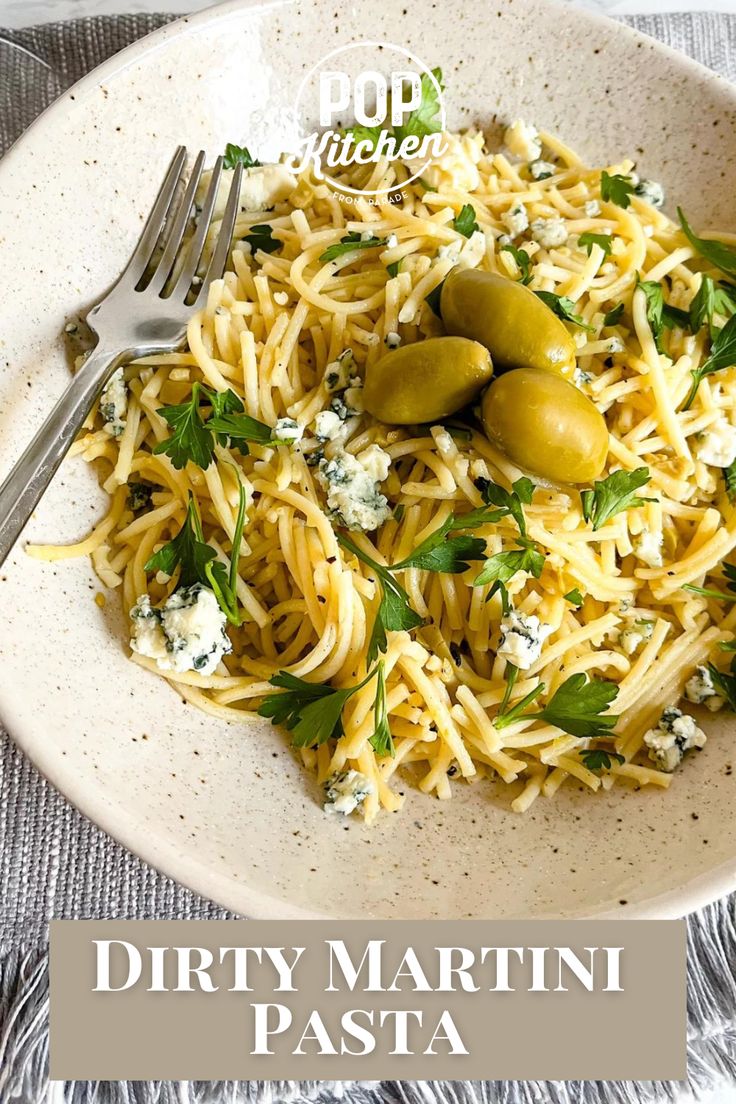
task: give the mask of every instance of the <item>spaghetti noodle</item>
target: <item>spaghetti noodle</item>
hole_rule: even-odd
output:
[[[566,298],[576,316],[577,384],[604,414],[611,439],[606,471],[650,469],[645,503],[619,511],[597,530],[585,520],[577,489],[539,484],[524,510],[529,538],[545,557],[540,576],[520,570],[505,585],[513,611],[546,627],[542,649],[509,687],[510,662],[502,653],[503,595],[489,585],[474,586],[478,563],[455,575],[412,567],[396,574],[421,624],[389,633],[381,665],[393,755],[374,747],[376,685],[370,679],[346,699],[336,737],[298,752],[326,786],[330,808],[348,812],[357,806],[368,821],[401,805],[399,772],[428,794],[448,799],[455,784],[492,777],[508,784],[516,812],[573,779],[595,791],[618,784],[668,786],[673,774],[654,767],[644,740],[666,705],[678,703],[686,683],[733,636],[736,608],[718,597],[682,588],[703,583],[736,546],[736,514],[711,449],[734,419],[736,373],[729,369],[703,379],[689,410],[682,405],[707,351],[707,329],[693,333],[676,324],[657,335],[641,282],[661,283],[671,307],[687,312],[709,269],[675,223],[631,187],[626,207],[601,196],[601,171],[587,167],[553,135],[541,134],[546,162],[486,151],[481,134],[452,135],[451,158],[410,186],[406,167],[386,162],[351,172],[350,187],[395,187],[390,198],[352,201],[306,172],[268,215],[243,212],[238,221],[229,272],[211,286],[206,307],[191,319],[185,352],[144,358],[126,367],[127,407],[118,437],[96,409],[72,452],[104,466],[110,511],[86,539],[73,547],[33,546],[30,553],[50,560],[89,554],[104,585],[120,590],[125,611],[140,609],[142,595],[159,612],[180,586],[177,573],[145,571],[147,562],[183,527],[192,498],[204,538],[225,572],[236,557],[235,591],[241,624],[228,626],[226,649],[211,671],[166,669],[150,654],[132,653],[134,662],[168,679],[183,698],[223,721],[238,723],[275,691],[269,680],[281,670],[315,685],[351,689],[370,674],[368,651],[381,589],[370,563],[397,564],[452,516],[483,507],[483,480],[508,488],[523,475],[474,423],[411,427],[380,424],[360,410],[360,389],[365,370],[389,349],[443,333],[442,324],[427,302],[456,263],[519,279],[528,262],[531,288]],[[206,470],[153,450],[172,433],[160,408],[188,402],[195,382],[219,395],[232,391],[250,417],[278,430],[280,443],[250,443],[247,456],[222,435]],[[497,728],[498,709],[513,707],[543,681],[548,697],[575,673],[616,683],[619,720],[610,741],[581,739],[529,714]],[[376,532],[356,528],[347,534],[364,559],[338,538],[346,519],[331,499],[324,464],[347,455],[371,475],[381,507]],[[516,524],[509,514],[473,530],[491,555],[513,545]],[[454,222],[468,204],[478,227],[468,238]],[[611,750],[606,770],[580,754],[587,747]],[[253,228],[268,219],[270,252],[256,247]],[[359,243],[326,262],[322,255],[350,234]],[[234,550],[242,486],[247,510],[239,549]],[[633,182],[631,161],[607,171]],[[387,458],[383,468],[364,462],[373,447]]]

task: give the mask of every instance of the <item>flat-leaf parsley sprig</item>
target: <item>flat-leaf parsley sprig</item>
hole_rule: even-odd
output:
[[[223,157],[223,167],[226,169],[234,169],[238,164],[242,164],[245,169],[253,167],[259,167],[263,164],[258,160],[253,158],[249,151],[246,147],[240,147],[235,144],[227,143]]]
[[[600,185],[601,197],[604,202],[611,202],[625,209],[630,206],[631,196],[635,191],[635,186],[630,177],[619,174],[610,174],[604,170],[601,174],[601,181]]]
[[[689,307],[690,327],[693,333],[697,333],[703,326],[708,326],[711,339],[716,337],[719,329],[714,322],[714,316],[719,315],[727,319],[736,312],[736,287],[717,283],[707,275],[702,275],[700,286]]]
[[[420,138],[442,131],[440,94],[444,89],[443,74],[441,68],[436,67],[431,70],[431,76],[425,72],[420,77],[420,89],[421,97],[419,106],[408,114],[401,125],[394,128],[394,134],[399,142],[410,136]]]
[[[154,454],[167,454],[175,468],[183,469],[190,460],[204,471],[213,460],[216,442],[225,445],[235,441],[240,452],[248,455],[247,441],[266,445],[272,441],[272,428],[245,413],[243,403],[234,391],[216,392],[195,380],[190,398],[183,403],[158,407],[157,412],[167,423],[172,431],[171,435],[153,448]],[[210,415],[205,417],[202,406],[210,406]]]
[[[552,292],[538,290],[534,293],[563,321],[569,322],[590,333],[595,332],[595,327],[587,324],[581,316],[575,312],[575,303],[568,297],[558,295]]]
[[[369,249],[386,246],[386,239],[373,236],[363,238],[359,232],[350,232],[341,238],[339,242],[328,247],[320,256],[320,262],[329,262],[336,261],[339,257],[357,250]]]
[[[441,130],[440,102],[437,88],[444,90],[442,70],[435,67],[431,72],[433,79],[425,72],[420,79],[420,102],[417,108],[408,114],[401,124],[393,128],[393,134],[399,144],[408,136],[420,138]],[[383,125],[369,126],[355,125],[346,129],[345,133],[351,135],[355,143],[366,142],[371,150],[375,148],[382,134],[390,132],[385,119]]]
[[[480,229],[476,219],[475,210],[471,204],[465,204],[453,221],[453,229],[467,238]]]
[[[230,623],[237,626],[241,624],[236,591],[240,548],[246,513],[246,501],[245,488],[239,482],[239,505],[233,537],[230,569],[228,573],[224,564],[218,559],[215,549],[205,542],[200,517],[193,497],[190,491],[185,520],[177,535],[149,558],[145,565],[145,571],[151,573],[160,571],[171,577],[179,570],[178,585],[187,587],[199,582],[213,591],[220,607]]]
[[[259,715],[269,718],[273,724],[282,724],[291,732],[293,746],[300,748],[319,747],[331,739],[338,740],[344,735],[342,719],[344,709],[349,699],[376,677],[376,692],[374,702],[374,731],[369,741],[379,756],[395,755],[395,750],[387,720],[385,676],[383,663],[379,662],[355,685],[344,688],[309,682],[285,670],[280,671],[268,681],[282,692],[265,695],[258,710]]]
[[[423,619],[412,607],[408,593],[394,577],[394,573],[411,568],[453,574],[463,573],[473,561],[483,560],[485,556],[485,540],[457,531],[475,528],[496,520],[499,512],[479,508],[461,516],[450,515],[443,524],[416,547],[409,556],[392,565],[381,565],[343,533],[337,533],[337,539],[342,548],[354,555],[373,572],[380,587],[380,599],[368,647],[368,663],[372,662],[378,654],[387,651],[387,632],[416,629],[423,624]]]
[[[598,773],[604,770],[609,771],[613,768],[613,760],[622,765],[626,761],[624,756],[607,748],[587,748],[579,750],[579,755],[585,767],[594,773]]]
[[[736,366],[736,313],[726,323],[717,333],[712,343],[710,353],[704,362],[696,368],[691,370],[693,383],[682,407],[683,411],[688,410],[694,401],[701,383],[705,377],[724,369]]]
[[[650,473],[648,467],[642,467],[629,472],[622,469],[614,472],[603,480],[595,482],[593,488],[581,492],[582,513],[585,521],[591,523],[594,530],[600,529],[610,518],[627,509],[641,506],[655,499],[640,497],[636,492],[650,480]]]
[[[516,540],[517,548],[497,553],[487,558],[473,585],[478,586],[492,583],[488,599],[500,591],[504,614],[509,610],[509,602],[506,584],[518,571],[526,571],[536,578],[540,578],[544,565],[544,556],[537,546],[529,539],[523,506],[531,504],[535,487],[534,483],[525,476],[513,483],[511,492],[489,480],[481,478],[475,482],[486,504],[497,507],[490,520],[497,521],[510,516],[518,527],[519,534]]]
[[[700,596],[720,601],[729,602],[736,602],[736,566],[728,563],[723,563],[722,566],[723,573],[726,584],[727,592],[708,587],[704,587],[691,584],[683,584],[682,589]]]
[[[677,207],[677,212],[682,230],[695,250],[718,269],[731,276],[736,276],[736,249],[719,240],[702,238],[695,234],[681,208]]]
[[[618,716],[607,712],[609,706],[618,696],[618,687],[608,680],[590,679],[583,673],[576,673],[563,682],[545,705],[537,712],[524,712],[545,691],[545,684],[541,682],[513,707],[500,714],[493,722],[495,729],[502,729],[520,720],[541,720],[581,739],[608,737],[618,721]]]
[[[587,254],[590,256],[593,245],[598,245],[602,250],[605,258],[611,254],[613,237],[609,234],[597,234],[591,231],[587,231],[580,234],[578,238],[578,244],[586,249]]]
[[[665,330],[677,327],[684,329],[690,329],[690,314],[665,302],[663,286],[655,281],[644,281],[638,280],[636,287],[643,292],[646,300],[646,315],[658,352],[663,353],[662,339]]]
[[[500,247],[500,252],[509,252],[516,264],[520,273],[519,282],[523,285],[527,285],[531,282],[532,274],[530,269],[531,261],[529,253],[522,248],[514,246],[513,243],[508,243]]]

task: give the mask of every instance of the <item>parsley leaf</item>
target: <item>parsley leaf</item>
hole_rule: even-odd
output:
[[[618,174],[610,175],[604,170],[601,175],[601,196],[604,201],[610,201],[625,209],[629,207],[631,194],[635,192],[635,187],[629,177]]]
[[[412,608],[407,592],[393,577],[389,569],[379,564],[364,552],[346,535],[338,532],[337,537],[338,543],[373,571],[380,585],[381,596],[368,647],[368,663],[372,662],[378,654],[387,651],[387,631],[411,630],[423,624],[423,618]]]
[[[270,684],[284,692],[266,695],[258,710],[259,715],[269,718],[273,724],[283,724],[292,734],[292,745],[299,748],[319,747],[331,739],[339,740],[343,735],[342,714],[347,701],[376,676],[377,680],[374,704],[374,731],[369,741],[380,757],[395,754],[386,709],[386,690],[383,663],[379,663],[358,683],[350,687],[337,689],[328,685],[311,683],[285,670],[280,671],[269,680]]]
[[[713,316],[716,312],[715,295],[716,284],[709,276],[703,276],[698,290],[690,305],[689,313],[691,328],[694,333],[698,332],[703,325],[710,324]]]
[[[224,413],[210,418],[206,424],[206,428],[216,434],[221,443],[236,441],[241,442],[251,441],[260,444],[267,444],[271,442],[273,430],[265,424],[244,413]],[[247,445],[244,451],[247,455]]]
[[[703,378],[725,368],[736,366],[736,313],[728,321],[718,333],[713,342],[709,356],[697,369],[691,370],[693,383],[682,409],[687,410],[691,407]]]
[[[408,115],[401,126],[394,127],[394,134],[400,144],[408,135],[420,138],[441,130],[440,101],[438,91],[444,91],[443,75],[441,68],[433,68],[432,72],[433,80],[426,73],[422,74],[420,83],[421,89],[421,101],[419,106]]]
[[[344,734],[342,724],[342,712],[349,699],[376,675],[378,668],[373,668],[362,681],[351,687],[340,689],[308,682],[286,671],[280,671],[269,680],[271,685],[283,689],[286,693],[266,695],[258,710],[259,715],[270,718],[273,724],[283,724],[292,734],[293,746],[301,748],[319,747],[331,738],[338,739]]]
[[[526,523],[522,506],[531,504],[535,486],[532,481],[525,476],[513,483],[511,492],[487,479],[480,478],[474,483],[480,492],[484,502],[488,505],[497,506],[497,510],[488,515],[488,520],[495,522],[506,516],[511,516],[515,520],[522,538],[527,539]]]
[[[258,711],[259,715],[271,718],[274,724],[282,724],[291,729],[298,723],[300,710],[306,704],[329,696],[333,691],[331,687],[322,684],[310,683],[286,671],[281,671],[269,680],[271,685],[284,689],[287,693],[267,695]]]
[[[199,396],[201,392],[206,395],[206,391],[198,381],[192,385],[191,397],[184,403],[159,407],[158,412],[173,431],[169,438],[156,444],[152,451],[156,454],[167,454],[175,468],[182,470],[190,459],[204,471],[212,461],[214,450],[214,439],[206,427],[200,408]]]
[[[476,220],[475,211],[471,204],[465,204],[453,221],[453,228],[459,233],[469,239],[472,234],[480,229]]]
[[[230,439],[240,441],[239,450],[247,455],[247,446],[243,443],[249,440],[262,444],[268,444],[272,438],[272,428],[243,413],[243,401],[230,389],[224,392],[214,392],[197,382],[192,385],[192,394],[185,403],[159,407],[158,412],[167,422],[173,431],[171,436],[154,447],[154,454],[166,453],[175,467],[182,470],[190,460],[205,471],[213,459],[215,442],[226,445]],[[200,395],[212,408],[212,415],[205,421],[202,415],[200,404]]]
[[[228,143],[225,148],[223,159],[223,167],[226,169],[234,169],[237,164],[242,164],[244,168],[259,167],[263,163],[252,157],[249,151],[246,147],[240,147],[232,143]]]
[[[586,248],[586,251],[589,257],[593,245],[597,245],[603,250],[604,258],[610,255],[612,246],[612,236],[609,234],[598,234],[590,231],[586,231],[579,235],[578,241],[580,245]]]
[[[580,750],[579,755],[585,767],[594,772],[602,770],[611,770],[614,760],[621,764],[625,763],[625,756],[607,749],[599,748],[589,748]]]
[[[701,238],[693,232],[681,208],[678,207],[677,212],[682,230],[695,250],[717,268],[729,275],[736,276],[736,249],[720,241]]]
[[[238,475],[239,493],[239,504],[233,536],[229,580],[229,586],[233,596],[235,596],[238,576],[238,565],[240,554],[242,538],[246,517],[246,494],[244,486]]]
[[[193,497],[190,493],[185,520],[177,535],[149,558],[145,565],[145,571],[151,573],[160,571],[172,577],[179,566],[180,570],[179,584],[186,587],[198,582],[206,582],[206,566],[217,556],[213,548],[198,539],[198,519]]]
[[[630,472],[623,470],[616,471],[603,480],[595,482],[593,488],[581,492],[582,511],[585,521],[591,522],[594,530],[600,529],[611,517],[624,510],[640,506],[653,499],[639,497],[635,492],[649,481],[650,475],[648,467],[642,467]]]
[[[342,237],[339,242],[328,247],[319,258],[321,262],[330,262],[354,250],[373,248],[385,245],[385,240],[374,236],[364,240],[360,233],[353,231]]]
[[[723,469],[722,468],[724,476],[728,498],[732,501],[736,501],[736,460],[730,465]]]
[[[377,664],[377,670],[376,692],[374,702],[374,731],[369,740],[375,752],[378,757],[395,756],[395,749],[388,721],[386,706],[386,687],[383,660]]]
[[[438,318],[442,319],[441,308],[441,301],[442,291],[445,281],[443,279],[432,291],[428,293],[424,300]]]
[[[480,586],[497,580],[505,584],[519,571],[529,572],[532,576],[538,579],[541,575],[544,565],[544,556],[534,545],[529,542],[519,549],[497,553],[487,559],[480,573],[473,581],[473,586]]]
[[[574,588],[563,596],[565,600],[578,607],[582,605],[584,600],[583,596],[578,588]]]
[[[583,673],[577,673],[568,678],[557,690],[546,704],[537,713],[523,713],[526,706],[544,691],[544,684],[540,683],[519,703],[501,717],[497,717],[493,724],[497,728],[502,728],[521,719],[543,720],[574,736],[581,738],[605,737],[618,721],[618,716],[605,712],[618,693],[618,687],[614,683],[604,680],[590,679]]]
[[[603,321],[604,326],[616,326],[620,320],[624,310],[624,305],[622,301],[605,314]]]
[[[469,567],[469,561],[483,560],[485,553],[485,540],[453,532],[460,528],[474,528],[489,520],[488,516],[478,519],[475,511],[468,515],[456,517],[450,515],[441,526],[417,546],[410,555],[403,560],[391,566],[390,570],[395,571],[414,568],[452,574],[462,573]]]
[[[229,579],[224,564],[218,560],[215,550],[204,541],[201,523],[193,497],[190,492],[185,520],[178,534],[147,560],[144,570],[149,573],[160,571],[171,577],[179,567],[178,585],[187,587],[199,582],[213,591],[221,608],[230,622],[236,626],[242,622],[238,612],[235,588],[240,545],[245,517],[245,491],[240,483],[240,502],[233,544]]]
[[[619,717],[607,713],[608,707],[618,694],[618,686],[610,681],[589,678],[583,673],[577,673],[566,680],[558,689],[546,705],[540,710],[538,717],[572,735],[582,738],[592,738],[603,735],[615,726]]]
[[[502,616],[507,616],[511,609],[511,602],[506,585],[499,579],[493,583],[486,598],[486,602],[490,601],[497,592],[500,595]]]
[[[525,286],[529,284],[532,278],[530,267],[530,257],[526,250],[515,246],[511,243],[507,243],[501,247],[500,252],[510,252],[519,269],[521,274],[519,282]]]
[[[391,263],[386,266],[386,270],[389,276],[393,278],[397,276],[399,272],[400,261],[396,261]]]
[[[713,588],[702,587],[691,584],[683,584],[682,589],[700,596],[720,601],[732,602],[736,602],[736,594],[729,594]]]
[[[371,127],[360,125],[354,125],[346,129],[345,134],[352,136],[356,144],[359,142],[368,142],[371,152],[375,149],[383,130],[382,126],[378,125]]]
[[[575,313],[575,305],[573,301],[567,297],[558,295],[554,293],[545,291],[538,290],[534,293],[561,319],[576,325],[588,332],[594,332],[594,327],[586,324],[581,316]]]
[[[456,530],[477,527],[496,519],[496,512],[479,509],[456,518],[452,515],[407,557],[391,566],[380,565],[343,533],[337,533],[338,543],[372,570],[380,586],[380,600],[368,647],[368,662],[372,662],[379,654],[387,650],[387,632],[404,630],[409,631],[420,626],[424,621],[411,605],[408,593],[394,577],[393,573],[413,567],[418,569],[453,574],[465,571],[472,560],[483,560],[485,553],[485,541],[465,535],[455,535]]]
[[[249,233],[244,236],[241,240],[249,244],[253,253],[259,250],[269,254],[273,253],[281,247],[283,243],[279,240],[273,237],[273,228],[268,224],[259,224],[251,227]]]
[[[653,281],[638,281],[637,286],[644,292],[647,305],[646,311],[647,319],[651,328],[657,350],[663,352],[661,340],[665,329],[670,329],[674,327],[689,328],[690,321],[688,313],[671,306],[664,301],[664,292],[660,283]]]
[[[711,677],[714,687],[718,692],[727,702],[731,710],[736,711],[736,674],[722,672],[715,667],[712,663],[709,663],[707,668]]]

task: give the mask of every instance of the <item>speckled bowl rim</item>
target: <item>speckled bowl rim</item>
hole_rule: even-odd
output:
[[[239,885],[236,893],[231,880],[163,838],[156,839],[124,809],[80,784],[50,756],[46,757],[3,696],[0,687],[0,714],[10,735],[47,780],[86,817],[145,862],[199,894],[241,914],[255,918],[308,919],[331,918],[332,914],[304,908],[270,896],[251,885]],[[6,153],[0,162],[0,174],[23,150],[25,135],[40,125],[47,125],[66,110],[69,101],[84,95],[145,57],[164,48],[170,39],[197,32],[201,27],[227,20],[234,13],[251,9],[265,12],[289,6],[290,0],[228,0],[221,4],[182,17],[139,39],[88,73],[48,107]],[[736,889],[736,854],[733,861],[726,861],[686,885],[613,910],[597,910],[589,915],[599,918],[677,919],[706,905]],[[591,29],[616,26],[616,33],[636,45],[645,42],[648,48],[685,74],[715,83],[736,104],[736,87],[716,73],[678,51],[604,15],[586,10],[575,10],[575,19],[587,24]],[[571,8],[558,0],[537,0],[569,21]]]

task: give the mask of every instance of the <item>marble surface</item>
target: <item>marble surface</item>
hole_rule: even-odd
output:
[[[19,27],[33,24],[99,14],[115,14],[121,12],[155,12],[163,10],[170,10],[184,13],[208,7],[208,0],[0,0],[0,27]],[[676,11],[720,11],[736,13],[736,0],[566,0],[581,7],[613,15],[649,14]]]

